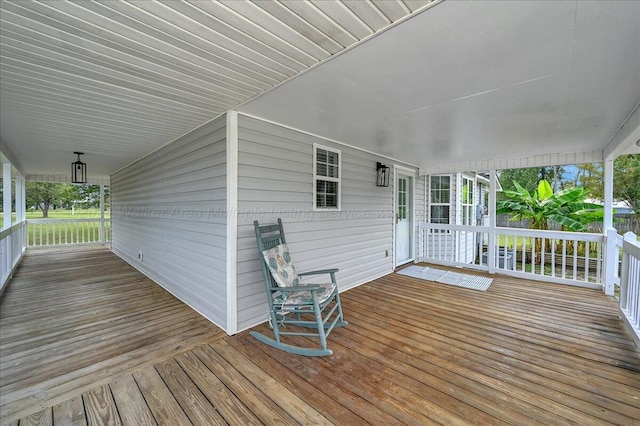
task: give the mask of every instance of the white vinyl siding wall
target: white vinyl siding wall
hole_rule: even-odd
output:
[[[226,268],[226,123],[224,116],[201,127],[117,172],[111,178],[112,216],[112,251],[118,255],[218,326],[227,330]],[[142,261],[138,258],[142,251]]]
[[[278,217],[283,219],[286,236],[297,270],[301,271],[336,267],[340,269],[337,278],[340,289],[345,290],[392,272],[393,264],[393,187],[383,188],[376,186],[376,161],[385,162],[383,158],[257,119],[239,115],[238,220],[238,330],[242,330],[266,320],[267,310],[264,287],[253,227],[254,220],[264,223],[274,223]],[[313,211],[313,147],[315,143],[341,150],[341,184],[342,194],[341,211]]]

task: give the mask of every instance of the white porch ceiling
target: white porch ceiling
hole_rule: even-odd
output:
[[[588,152],[602,152],[640,100],[640,2],[478,2],[448,1],[428,7],[429,0],[320,1],[109,1],[0,1],[0,143],[9,149],[27,174],[66,175],[75,150],[85,151],[90,175],[102,178],[233,107],[250,114],[428,168],[445,163]],[[640,152],[640,148],[625,138],[624,152]]]
[[[590,160],[599,157],[640,100],[640,2],[546,2],[473,2],[447,1],[411,18],[381,35],[246,104],[241,111],[415,164],[426,170],[437,170],[441,165],[496,164],[496,159],[504,159],[503,164],[530,164],[557,159]],[[637,130],[621,152],[640,152]]]
[[[432,0],[316,1],[131,1],[24,1],[2,0],[0,4],[0,137],[28,174],[67,174],[75,151],[83,151],[92,177],[104,177],[213,118],[355,44],[428,4]]]

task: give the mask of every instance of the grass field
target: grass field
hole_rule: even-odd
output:
[[[55,210],[49,210],[49,219],[79,219],[100,218],[100,213],[99,209],[77,209],[73,212],[70,210],[57,209]],[[26,215],[26,219],[42,219],[42,211],[38,210],[27,210]],[[110,211],[105,211],[105,218],[110,218]],[[0,211],[0,222],[4,219],[4,214]],[[15,213],[12,213],[12,222],[15,221]]]
[[[77,209],[73,212],[70,210],[50,210],[48,219],[65,219],[66,223],[37,223],[38,219],[42,219],[42,211],[27,211],[26,216],[27,220],[36,220],[30,223],[28,230],[28,246],[56,245],[67,244],[92,243],[100,242],[100,211],[97,209]],[[105,241],[110,241],[110,231],[109,212],[105,212]],[[0,212],[0,224],[3,220],[3,216]],[[12,221],[15,221],[15,212],[12,216]]]
[[[65,210],[57,209],[55,210],[49,210],[48,214],[50,219],[79,219],[96,218],[100,218],[100,209],[77,209],[73,212],[70,210]],[[36,211],[27,211],[26,215],[27,219],[37,219],[42,218],[42,212],[38,210]],[[110,214],[110,211],[105,211],[105,218],[109,218]]]

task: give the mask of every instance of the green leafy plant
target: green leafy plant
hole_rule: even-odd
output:
[[[529,220],[531,229],[548,230],[550,221],[558,223],[563,231],[586,232],[588,224],[603,221],[604,211],[601,205],[584,202],[589,195],[588,190],[578,187],[568,188],[554,193],[548,181],[542,180],[538,183],[538,188],[530,193],[517,182],[513,182],[516,191],[508,190],[503,192],[507,199],[496,202],[496,213],[501,214],[511,214],[510,220]],[[542,238],[535,238],[536,253],[540,253],[542,246]],[[545,247],[551,247],[551,244],[546,244]]]
[[[565,231],[583,232],[587,230],[587,224],[603,220],[603,208],[596,204],[584,202],[589,195],[587,190],[579,187],[569,188],[554,193],[548,181],[542,179],[538,185],[538,189],[531,193],[521,186],[518,182],[514,181],[515,191],[507,190],[503,192],[507,199],[496,203],[497,214],[510,214],[513,221],[525,219],[530,221],[530,227],[534,229],[545,230],[549,229],[549,221],[558,222]]]

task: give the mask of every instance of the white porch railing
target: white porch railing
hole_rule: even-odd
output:
[[[598,234],[504,228],[495,228],[492,235],[490,227],[433,224],[421,222],[419,226],[419,261],[466,267],[501,273],[528,279],[534,279],[588,287],[601,288],[603,280],[603,263],[604,235]]]
[[[13,270],[20,260],[24,252],[24,236],[25,222],[20,222],[0,232],[0,291],[3,290],[11,275]]]
[[[622,265],[620,281],[620,314],[634,338],[638,347],[640,347],[640,245],[635,234],[629,232],[624,235],[622,246]]]
[[[110,219],[105,219],[96,218],[94,219],[30,219],[26,221],[27,225],[27,247],[34,247],[86,244],[104,244],[110,242],[111,238],[111,230]]]

